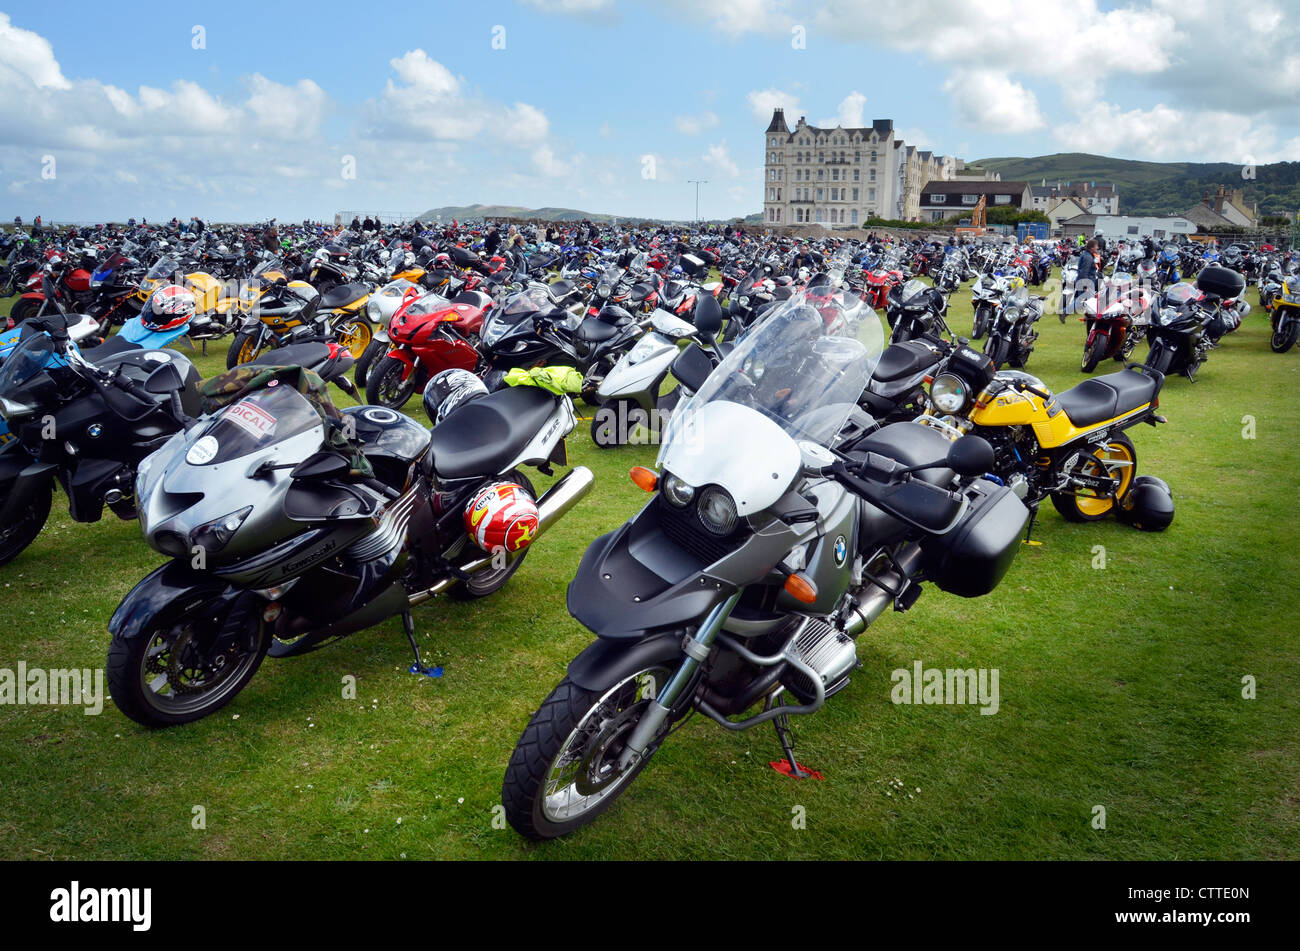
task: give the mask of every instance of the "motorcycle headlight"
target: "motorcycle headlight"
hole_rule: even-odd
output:
[[[0,397],[0,416],[10,421],[19,420],[36,412],[37,408],[35,404],[30,404],[7,398]]]
[[[191,547],[199,547],[208,552],[215,553],[223,548],[251,512],[253,507],[248,506],[200,526],[190,533]]]
[[[491,347],[498,343],[504,334],[507,326],[497,320],[489,319],[482,326],[481,338],[483,343]]]
[[[611,286],[607,283],[600,283],[597,287],[596,292],[599,297],[608,297],[611,292]]]
[[[962,412],[968,405],[970,398],[969,388],[961,378],[951,373],[940,373],[932,382],[930,391],[931,399],[937,409],[946,414],[956,414]]]
[[[657,349],[657,344],[652,334],[645,334],[633,347],[628,353],[626,359],[628,365],[636,365],[649,356]]]
[[[1163,308],[1160,312],[1158,321],[1161,326],[1167,326],[1175,322],[1179,316],[1179,312],[1174,308]]]
[[[368,318],[373,321],[377,321],[380,320],[380,311],[378,301],[372,299],[366,303],[366,311]]]
[[[735,528],[737,513],[735,503],[729,493],[718,487],[709,487],[700,496],[697,509],[700,522],[711,532],[718,535],[728,535]]]
[[[683,507],[689,505],[695,496],[695,489],[674,475],[666,474],[662,482],[662,491],[665,498],[674,506]]]
[[[750,296],[742,296],[739,301],[741,307],[748,308],[750,304]]]

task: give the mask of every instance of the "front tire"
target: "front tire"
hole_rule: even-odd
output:
[[[198,601],[156,617],[145,631],[129,639],[114,638],[109,649],[106,672],[111,698],[124,715],[143,725],[154,728],[186,724],[210,715],[226,705],[245,687],[260,665],[270,645],[270,634],[255,612],[248,616],[248,623],[258,625],[253,650],[248,650],[242,639],[221,653],[205,656],[195,640],[211,632],[195,626],[225,624],[229,611],[213,621]]]
[[[1099,333],[1093,340],[1091,344],[1086,346],[1080,370],[1085,373],[1092,373],[1105,356],[1108,340]]]
[[[532,717],[514,749],[503,780],[502,801],[508,821],[521,835],[541,841],[566,835],[593,821],[613,804],[647,764],[662,737],[656,738],[639,761],[620,774],[615,764],[629,734],[671,673],[666,667],[650,667],[632,674],[605,691],[589,690],[564,677]]]
[[[257,331],[238,331],[233,337],[227,355],[227,369],[232,369],[240,365],[248,363],[257,358],[266,348],[259,345]]]
[[[1280,319],[1278,323],[1278,328],[1271,334],[1270,345],[1272,351],[1279,354],[1288,352],[1295,344],[1300,333],[1300,319],[1292,318],[1284,320]]]
[[[10,311],[10,318],[15,326],[20,323],[36,315],[39,311],[41,306],[41,302],[30,298],[23,298],[13,305]]]
[[[14,523],[0,527],[0,565],[6,564],[20,554],[33,543],[43,529],[50,513],[52,502],[52,486],[46,485],[38,490],[19,519]],[[4,504],[4,498],[0,498],[0,509]]]
[[[389,347],[388,342],[373,338],[354,366],[354,380],[357,387],[364,389],[366,385],[370,367],[377,361],[383,358]]]
[[[403,407],[413,394],[417,386],[419,371],[414,367],[410,367],[402,361],[391,357],[384,357],[368,376],[365,390],[367,402],[372,405],[379,405],[395,410]]]

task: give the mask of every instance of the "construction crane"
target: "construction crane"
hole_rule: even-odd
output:
[[[970,226],[960,226],[954,229],[954,233],[958,235],[969,234],[976,236],[983,236],[986,232],[986,196],[981,195],[972,213]]]

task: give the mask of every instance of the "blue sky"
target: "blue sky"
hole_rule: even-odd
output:
[[[1222,34],[1223,4],[1206,0],[1037,0],[903,0],[792,2],[781,0],[529,0],[517,3],[362,4],[318,0],[311,4],[48,4],[0,12],[0,213],[73,220],[198,214],[209,219],[330,217],[336,210],[418,212],[432,206],[475,202],[568,206],[618,214],[689,217],[694,209],[693,179],[704,178],[699,211],[709,217],[751,213],[761,206],[762,133],[774,103],[815,123],[893,118],[907,142],[964,158],[1082,150],[1133,158],[1244,162],[1300,159],[1298,17],[1278,0],[1258,0],[1237,17],[1232,48],[1210,49],[1204,38]],[[203,49],[193,49],[194,27],[202,27]]]

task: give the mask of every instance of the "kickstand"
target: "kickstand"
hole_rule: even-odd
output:
[[[414,654],[414,663],[408,668],[408,672],[436,678],[442,676],[443,670],[441,666],[430,668],[423,664],[417,643],[415,639],[415,630],[412,615],[408,611],[403,613],[402,620],[404,630]]]
[[[790,775],[796,778],[806,778],[812,774],[797,763],[793,749],[793,735],[789,725],[788,716],[783,713],[772,721],[784,754],[790,766]]]
[[[1026,535],[1022,543],[1029,545],[1041,545],[1041,542],[1036,542],[1031,540],[1032,533],[1036,520],[1038,510],[1038,506],[1035,505],[1030,508],[1030,515],[1026,530]]]

